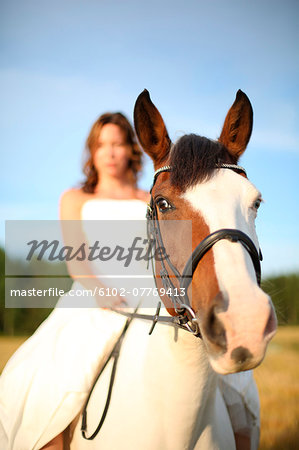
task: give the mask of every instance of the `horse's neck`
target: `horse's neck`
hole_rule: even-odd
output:
[[[151,384],[156,386],[160,398],[157,398],[158,406],[163,413],[165,425],[172,435],[177,435],[178,442],[182,442],[183,437],[179,435],[186,433],[186,428],[191,435],[200,432],[199,427],[204,427],[214,413],[214,409],[217,376],[212,370],[208,362],[205,349],[201,340],[182,330],[178,330],[177,337],[174,329],[160,324],[149,339],[147,362],[149,366],[147,373]]]
[[[156,377],[160,378],[162,384],[163,379],[167,384],[166,388],[177,391],[180,386],[179,392],[184,391],[192,390],[193,394],[199,395],[204,397],[206,394],[207,387],[211,388],[217,384],[217,375],[211,368],[209,363],[204,345],[201,339],[193,336],[191,333],[163,324],[158,324],[154,330],[152,335],[148,337],[146,363],[150,364],[156,361],[155,370]],[[169,374],[171,374],[171,383],[169,383]],[[193,385],[196,384],[196,393]]]
[[[95,440],[88,442],[81,439],[80,427],[78,422],[71,449],[121,448],[128,449],[133,448],[179,450],[183,449],[211,448],[213,443],[223,440],[223,434],[219,433],[215,438],[217,427],[217,416],[225,416],[225,407],[218,411],[217,394],[217,376],[210,368],[202,341],[185,331],[179,330],[175,340],[175,328],[158,323],[152,335],[148,337],[148,331],[151,325],[149,321],[133,320],[128,331],[121,350],[112,399],[108,414],[103,427]],[[106,382],[100,379],[95,396],[89,407],[89,417],[94,419],[89,426],[93,429],[97,425],[108,385],[109,377],[107,372]],[[214,448],[234,448],[230,441],[229,445],[212,447]],[[142,310],[143,313],[150,314],[150,310]],[[213,429],[213,436],[207,435]]]

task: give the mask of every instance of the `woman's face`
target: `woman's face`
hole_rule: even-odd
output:
[[[94,165],[100,176],[107,175],[118,178],[122,178],[126,174],[128,167],[128,163],[130,151],[130,147],[126,142],[124,133],[118,125],[112,124],[107,124],[102,127],[98,141],[98,146],[94,154]]]

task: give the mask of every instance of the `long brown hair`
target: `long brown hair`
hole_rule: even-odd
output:
[[[120,127],[124,134],[126,144],[130,146],[131,150],[128,163],[128,175],[133,185],[136,185],[138,172],[141,170],[142,162],[142,153],[137,143],[134,131],[130,123],[122,113],[118,112],[114,113],[106,113],[100,116],[92,126],[88,137],[86,141],[86,145],[87,159],[83,167],[83,172],[86,177],[82,184],[82,190],[87,193],[93,193],[99,180],[99,176],[94,164],[94,154],[96,149],[97,149],[100,133],[104,125],[109,124],[114,124]]]

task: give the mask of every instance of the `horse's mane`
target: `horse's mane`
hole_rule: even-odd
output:
[[[183,191],[190,187],[198,182],[202,182],[207,180],[211,177],[218,163],[236,163],[235,159],[231,156],[226,148],[219,142],[210,140],[204,137],[194,134],[190,134],[182,137],[174,144],[171,150],[169,164],[171,165],[172,169],[170,180],[173,185]]]

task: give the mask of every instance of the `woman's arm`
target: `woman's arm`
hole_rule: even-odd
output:
[[[82,227],[81,212],[83,205],[88,198],[88,196],[77,189],[72,189],[63,193],[60,202],[60,216],[64,245],[69,246],[75,249],[79,249],[83,244],[87,252],[89,245]],[[67,261],[68,272],[73,279],[78,281],[87,289],[98,293],[100,289],[104,292],[106,287],[94,273],[87,258],[82,261],[75,259]],[[109,297],[109,303],[107,303],[108,299],[106,296],[95,295],[99,307],[112,307],[124,305],[126,302],[124,298],[116,296],[112,297]]]

